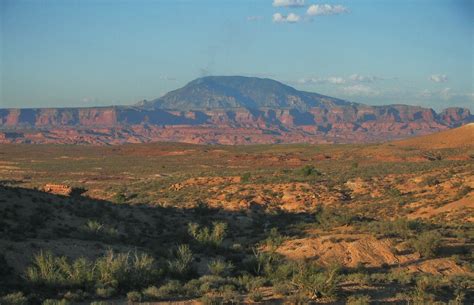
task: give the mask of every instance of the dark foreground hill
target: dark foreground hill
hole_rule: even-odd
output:
[[[473,117],[468,109],[458,108],[448,108],[438,114],[432,109],[415,106],[401,105],[372,106],[350,102],[314,93],[301,91],[273,80],[238,76],[216,76],[196,79],[182,88],[170,92],[158,99],[141,102],[133,106],[121,106],[78,108],[0,109],[0,143],[77,143],[110,144],[133,142],[174,141],[193,143],[220,144],[285,143],[305,142],[318,143],[346,143],[383,141],[427,134],[459,126],[472,121]]]

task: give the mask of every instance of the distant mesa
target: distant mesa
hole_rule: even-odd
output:
[[[371,106],[310,92],[301,91],[272,79],[240,76],[209,76],[196,79],[182,87],[154,100],[142,102],[129,106],[70,108],[0,109],[0,143],[57,143],[80,144],[111,144],[171,141],[206,144],[303,143],[361,143],[386,141],[428,134],[460,126],[474,121],[469,109],[452,107],[437,113],[432,109],[416,106],[398,105]]]

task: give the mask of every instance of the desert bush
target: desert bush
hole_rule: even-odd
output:
[[[41,252],[34,256],[33,265],[27,268],[25,277],[30,284],[37,286],[44,286],[52,289],[67,288],[79,288],[87,290],[95,286],[101,289],[115,288],[120,289],[146,286],[156,278],[159,270],[155,268],[153,258],[147,254],[135,252],[133,253],[115,253],[111,250],[105,255],[92,262],[84,258],[80,258],[71,262],[65,257],[57,257],[48,252]],[[104,289],[98,293],[107,293]]]
[[[117,229],[107,226],[95,220],[88,220],[84,226],[82,228],[82,232],[84,233],[84,237],[87,238],[94,239],[98,239],[106,241],[113,240],[117,239],[118,235],[118,233]]]
[[[140,292],[136,291],[131,291],[127,293],[127,301],[130,303],[141,302],[142,300],[142,294]]]
[[[400,283],[398,284],[406,285],[411,284],[414,280],[414,275],[404,270],[398,269],[397,269],[390,272],[387,277],[388,279],[388,281],[394,281]]]
[[[272,251],[276,251],[277,248],[282,244],[285,239],[286,238],[279,233],[277,228],[272,228],[269,233],[268,237],[266,238],[265,243],[271,252]]]
[[[411,243],[414,249],[419,252],[422,257],[434,257],[436,254],[441,244],[442,236],[436,231],[425,232],[421,233],[418,237],[412,240]]]
[[[164,299],[175,298],[184,295],[188,295],[188,291],[185,289],[188,288],[189,290],[189,286],[186,287],[182,286],[180,282],[175,280],[171,280],[166,283],[158,288],[155,286],[151,286],[143,290],[142,294],[145,300],[151,301],[155,301]]]
[[[346,305],[369,305],[370,303],[370,296],[366,295],[352,295],[354,296],[350,296],[347,298]]]
[[[289,283],[281,282],[279,283],[275,283],[277,284],[273,285],[273,292],[276,294],[287,296],[290,295],[291,291],[292,291],[292,287]]]
[[[385,237],[400,237],[405,239],[410,237],[412,235],[417,231],[421,229],[421,223],[416,220],[408,220],[404,218],[399,218],[392,221],[388,221],[384,220],[381,221],[371,222],[368,226],[369,231],[375,234],[384,236]]]
[[[221,297],[217,295],[205,295],[200,298],[200,300],[202,305],[222,305],[224,304],[223,301],[222,297]]]
[[[301,168],[298,170],[299,174],[305,177],[313,176],[317,176],[321,175],[321,172],[318,170],[312,165],[305,165],[305,166]]]
[[[222,302],[225,304],[241,304],[241,298],[238,292],[233,289],[233,287],[231,286],[232,288],[228,288],[229,286],[225,286],[220,294],[222,299]]]
[[[196,297],[201,295],[200,291],[201,281],[198,279],[193,279],[184,284],[183,289],[183,293],[188,297]]]
[[[120,192],[118,192],[114,195],[113,200],[114,202],[119,204],[123,204],[126,203],[127,199],[127,198],[124,193]]]
[[[311,299],[303,292],[297,291],[296,292],[292,294],[286,298],[285,304],[298,305],[305,305],[310,304]]]
[[[188,232],[200,245],[207,246],[218,247],[221,245],[226,233],[227,228],[227,224],[222,222],[214,222],[212,225],[212,229],[208,227],[201,228],[198,223],[188,223]]]
[[[18,292],[14,293],[11,293],[0,298],[0,304],[5,305],[26,305],[28,304],[28,300],[24,295],[22,292]]]
[[[162,296],[162,294],[159,289],[155,286],[150,286],[142,291],[142,295],[144,296],[145,300],[157,300],[161,298]]]
[[[315,220],[317,224],[326,229],[329,229],[336,226],[348,225],[354,222],[357,217],[349,212],[345,209],[325,208],[319,205],[315,212]]]
[[[345,279],[350,282],[356,283],[360,285],[369,285],[371,282],[371,276],[366,273],[353,273],[346,275]]]
[[[27,268],[26,273],[26,278],[32,285],[46,286],[51,288],[66,287],[90,287],[94,281],[94,269],[92,264],[84,258],[80,258],[70,263],[66,257],[55,257],[49,252],[44,252],[42,251],[34,257],[33,265]]]
[[[69,301],[75,302],[82,301],[85,297],[84,292],[81,290],[77,290],[76,292],[68,291],[64,294],[64,298]]]
[[[120,290],[143,287],[151,283],[156,278],[158,270],[155,267],[153,258],[147,254],[135,252],[121,253],[115,253],[111,250],[101,257],[96,261],[95,266],[98,278],[97,282],[106,287],[116,287]]]
[[[257,289],[256,289],[252,291],[248,294],[249,299],[254,302],[261,302],[263,300],[263,296],[262,292]]]
[[[168,268],[171,273],[179,276],[183,276],[190,272],[192,265],[193,258],[193,254],[188,245],[183,244],[179,246],[176,251],[173,259],[168,261]]]
[[[42,305],[67,305],[70,303],[65,299],[58,300],[56,299],[47,299],[42,302]]]
[[[111,297],[116,293],[116,289],[112,287],[100,287],[96,289],[96,294],[98,297],[106,299]]]
[[[429,280],[426,276],[417,280],[415,289],[414,290],[411,294],[412,304],[416,305],[433,304],[434,302],[434,295],[430,293],[429,292]]]
[[[251,177],[251,173],[247,172],[243,174],[240,178],[241,183],[245,183],[249,181]]]
[[[420,182],[421,187],[422,186],[434,186],[439,184],[441,182],[434,176],[429,176]]]
[[[313,264],[300,263],[298,272],[293,276],[292,282],[298,289],[298,290],[307,294],[310,298],[329,297],[334,296],[337,288],[339,267],[335,265],[328,268],[329,269],[324,270]]]
[[[218,259],[211,261],[208,265],[208,267],[210,274],[218,276],[229,276],[231,272],[234,267],[232,263],[230,262],[226,262],[220,259]]]

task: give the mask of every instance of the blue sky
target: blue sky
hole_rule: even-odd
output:
[[[334,1],[292,0],[134,1],[94,1],[82,0],[44,1],[0,0],[0,58],[1,84],[0,107],[37,107],[130,104],[143,99],[153,99],[198,77],[206,75],[242,75],[274,78],[297,88],[369,104],[403,103],[432,107],[438,110],[450,106],[474,107],[474,61],[474,1],[423,1],[389,0]]]

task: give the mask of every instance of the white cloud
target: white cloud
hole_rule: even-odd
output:
[[[263,16],[249,16],[245,19],[247,19],[247,21],[259,21],[263,19]]]
[[[329,77],[321,77],[305,78],[299,79],[297,83],[306,85],[310,84],[321,84],[325,83],[334,84],[338,85],[347,83],[346,82],[346,80],[342,77],[333,76]]]
[[[416,97],[424,99],[440,99],[446,101],[453,100],[464,100],[473,101],[474,99],[474,93],[468,93],[456,91],[449,87],[445,87],[445,88],[438,90],[431,90],[425,89],[417,93],[415,96]]]
[[[330,77],[328,79],[327,77],[327,81],[330,83],[335,84],[344,84],[346,82],[344,78],[340,77]]]
[[[447,100],[451,99],[452,95],[453,97],[452,89],[450,88],[445,88],[441,90],[439,94],[442,99]]]
[[[340,5],[320,4],[314,4],[310,6],[309,7],[306,13],[310,16],[331,15],[336,15],[346,13],[350,12],[349,11],[345,6]]]
[[[296,15],[298,14],[291,13],[286,16],[281,14],[282,13],[276,13],[274,14],[273,15],[273,22],[278,23],[296,23],[300,21],[300,16]]]
[[[442,83],[447,82],[448,78],[447,75],[443,74],[434,74],[429,77],[429,79],[432,81],[438,83]]]
[[[298,84],[317,84],[326,83],[339,85],[349,83],[349,84],[368,83],[372,83],[380,80],[384,80],[386,79],[381,77],[375,76],[366,76],[358,74],[353,74],[347,77],[338,76],[322,77],[302,78],[298,80]]]
[[[343,92],[347,95],[352,96],[365,96],[370,97],[377,96],[381,93],[380,92],[370,87],[365,85],[358,84],[356,85],[348,86],[343,88]]]
[[[356,82],[371,83],[378,80],[382,80],[383,78],[375,76],[366,76],[358,74],[353,74],[349,76],[349,78],[350,80]]]
[[[276,7],[301,7],[305,6],[305,0],[273,0],[273,6]]]

